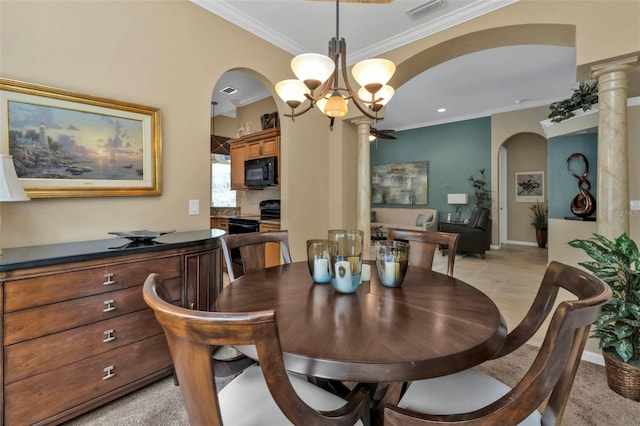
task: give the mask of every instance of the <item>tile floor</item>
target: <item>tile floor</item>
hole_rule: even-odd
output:
[[[548,251],[537,247],[516,245],[502,245],[500,249],[486,252],[486,259],[482,259],[477,255],[469,255],[456,259],[454,271],[454,276],[478,288],[490,297],[498,307],[506,321],[509,330],[513,329],[525,315],[533,300],[541,282],[548,263]],[[541,329],[528,343],[540,347],[546,332],[548,321]],[[437,253],[434,261],[434,269],[441,272],[446,270],[446,258]],[[596,340],[590,338],[584,350],[600,354]],[[556,306],[561,300],[573,298],[571,294],[561,289]]]

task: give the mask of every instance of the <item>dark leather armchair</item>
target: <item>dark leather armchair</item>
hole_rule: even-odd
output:
[[[456,233],[460,235],[457,250],[459,252],[475,253],[480,254],[481,258],[485,260],[485,252],[488,245],[490,229],[490,210],[486,208],[478,207],[472,211],[469,221],[465,224],[449,223],[440,223],[440,232]]]

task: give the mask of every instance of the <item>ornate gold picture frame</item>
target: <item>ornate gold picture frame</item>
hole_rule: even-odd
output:
[[[12,155],[18,176],[29,196],[33,198],[127,196],[148,196],[161,194],[161,134],[159,109],[151,107],[81,94],[65,90],[7,79],[0,79],[0,152]]]

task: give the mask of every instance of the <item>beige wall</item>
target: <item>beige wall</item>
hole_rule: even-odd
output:
[[[544,200],[545,206],[548,192],[547,185],[547,140],[539,135],[531,133],[520,133],[508,139],[503,145],[507,150],[507,168],[506,172],[507,192],[507,241],[512,242],[521,242],[536,243],[535,229],[531,224],[531,212],[530,207],[536,203],[530,202],[516,202],[516,191],[515,172],[543,171],[545,177]]]
[[[277,111],[277,107],[273,98],[269,97],[237,109],[236,114],[236,126],[238,127],[243,124],[249,123],[251,134],[262,130],[260,117],[264,114]]]
[[[238,126],[235,118],[228,117],[224,116],[219,116],[212,120],[212,134],[217,136],[221,136],[231,138],[237,137]]]
[[[114,198],[43,199],[3,205],[1,236],[6,247],[107,237],[108,230],[163,229],[187,230],[207,227],[210,184],[209,149],[211,93],[219,76],[230,70],[253,70],[271,91],[275,82],[292,76],[289,66],[291,56],[185,0],[165,2],[113,1],[74,2],[25,0],[20,2],[0,1],[0,76],[161,108],[163,144],[163,195],[158,197]],[[537,42],[576,46],[577,65],[640,51],[640,30],[637,21],[640,3],[619,1],[546,1],[525,0],[382,55],[398,63],[398,71],[392,82],[396,87],[432,66],[463,53],[500,45]],[[348,120],[338,121],[333,133],[328,131],[328,120],[313,112],[292,121],[281,119],[283,175],[281,194],[283,202],[283,226],[290,230],[293,259],[303,259],[305,240],[325,234],[328,228],[355,224],[355,130]],[[514,133],[496,131],[501,137],[492,136],[492,161],[497,161],[497,148]],[[201,200],[201,215],[188,216],[188,199]],[[281,116],[286,107],[279,99],[275,101]]]

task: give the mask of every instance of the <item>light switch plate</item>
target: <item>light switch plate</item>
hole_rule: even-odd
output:
[[[640,210],[640,200],[631,200],[630,203],[630,210]]]
[[[199,215],[199,200],[195,199],[197,200],[189,200],[189,215]]]

